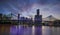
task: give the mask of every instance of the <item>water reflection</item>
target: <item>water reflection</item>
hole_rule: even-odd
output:
[[[0,25],[0,35],[9,35],[10,31],[10,26],[8,25]]]
[[[10,29],[10,35],[18,35],[16,34],[20,35],[41,35],[42,31],[41,33],[42,29],[42,26],[41,28],[39,27],[31,26],[33,27],[29,26],[22,26],[18,25],[20,26],[12,26]],[[37,34],[35,34],[35,33],[36,33]]]
[[[46,26],[42,26],[42,35],[60,35],[60,27],[52,27]]]
[[[47,26],[43,26],[42,29],[42,35],[52,35],[52,28]]]
[[[0,35],[60,35],[60,27],[55,27],[43,26],[31,26],[25,25],[27,26],[19,25],[0,25]]]
[[[32,35],[35,35],[35,28],[36,27],[32,26]]]

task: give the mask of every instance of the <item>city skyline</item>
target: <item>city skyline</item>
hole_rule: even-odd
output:
[[[12,13],[17,14],[19,13],[23,15],[20,16],[33,17],[34,17],[34,16],[36,13],[36,9],[40,9],[40,14],[44,16],[41,16],[44,18],[50,15],[52,15],[57,18],[60,19],[60,0],[5,0],[7,1],[3,0],[0,0],[0,13],[8,14],[12,12]],[[33,15],[33,13],[34,13],[34,14]]]

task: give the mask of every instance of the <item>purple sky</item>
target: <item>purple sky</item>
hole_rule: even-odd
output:
[[[20,14],[22,15],[20,16],[30,17],[34,17],[34,16],[36,13],[36,9],[40,8],[38,9],[40,9],[40,14],[44,15],[43,16],[43,18],[48,17],[46,16],[52,15],[57,18],[60,19],[60,0],[0,0],[0,13],[7,14],[11,13],[11,12],[15,14],[21,13]]]

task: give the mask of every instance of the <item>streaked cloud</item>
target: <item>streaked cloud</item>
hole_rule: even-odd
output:
[[[20,13],[25,16],[31,16],[32,14],[32,16],[36,14],[36,9],[39,8],[41,12],[41,13],[43,16],[44,17],[45,17],[52,14],[53,15],[57,18],[60,18],[59,14],[60,12],[60,0],[0,0],[0,13],[10,12],[9,13],[11,12],[16,14],[17,12],[17,14]],[[56,17],[55,15],[56,13]],[[25,13],[25,14],[24,15],[24,13]],[[34,14],[33,15],[33,13],[34,13]]]

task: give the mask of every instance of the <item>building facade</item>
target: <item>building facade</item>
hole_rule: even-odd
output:
[[[0,20],[2,20],[2,14],[0,14]]]
[[[37,12],[34,19],[34,24],[38,25],[42,25],[42,15],[39,14],[39,9],[37,9]]]

